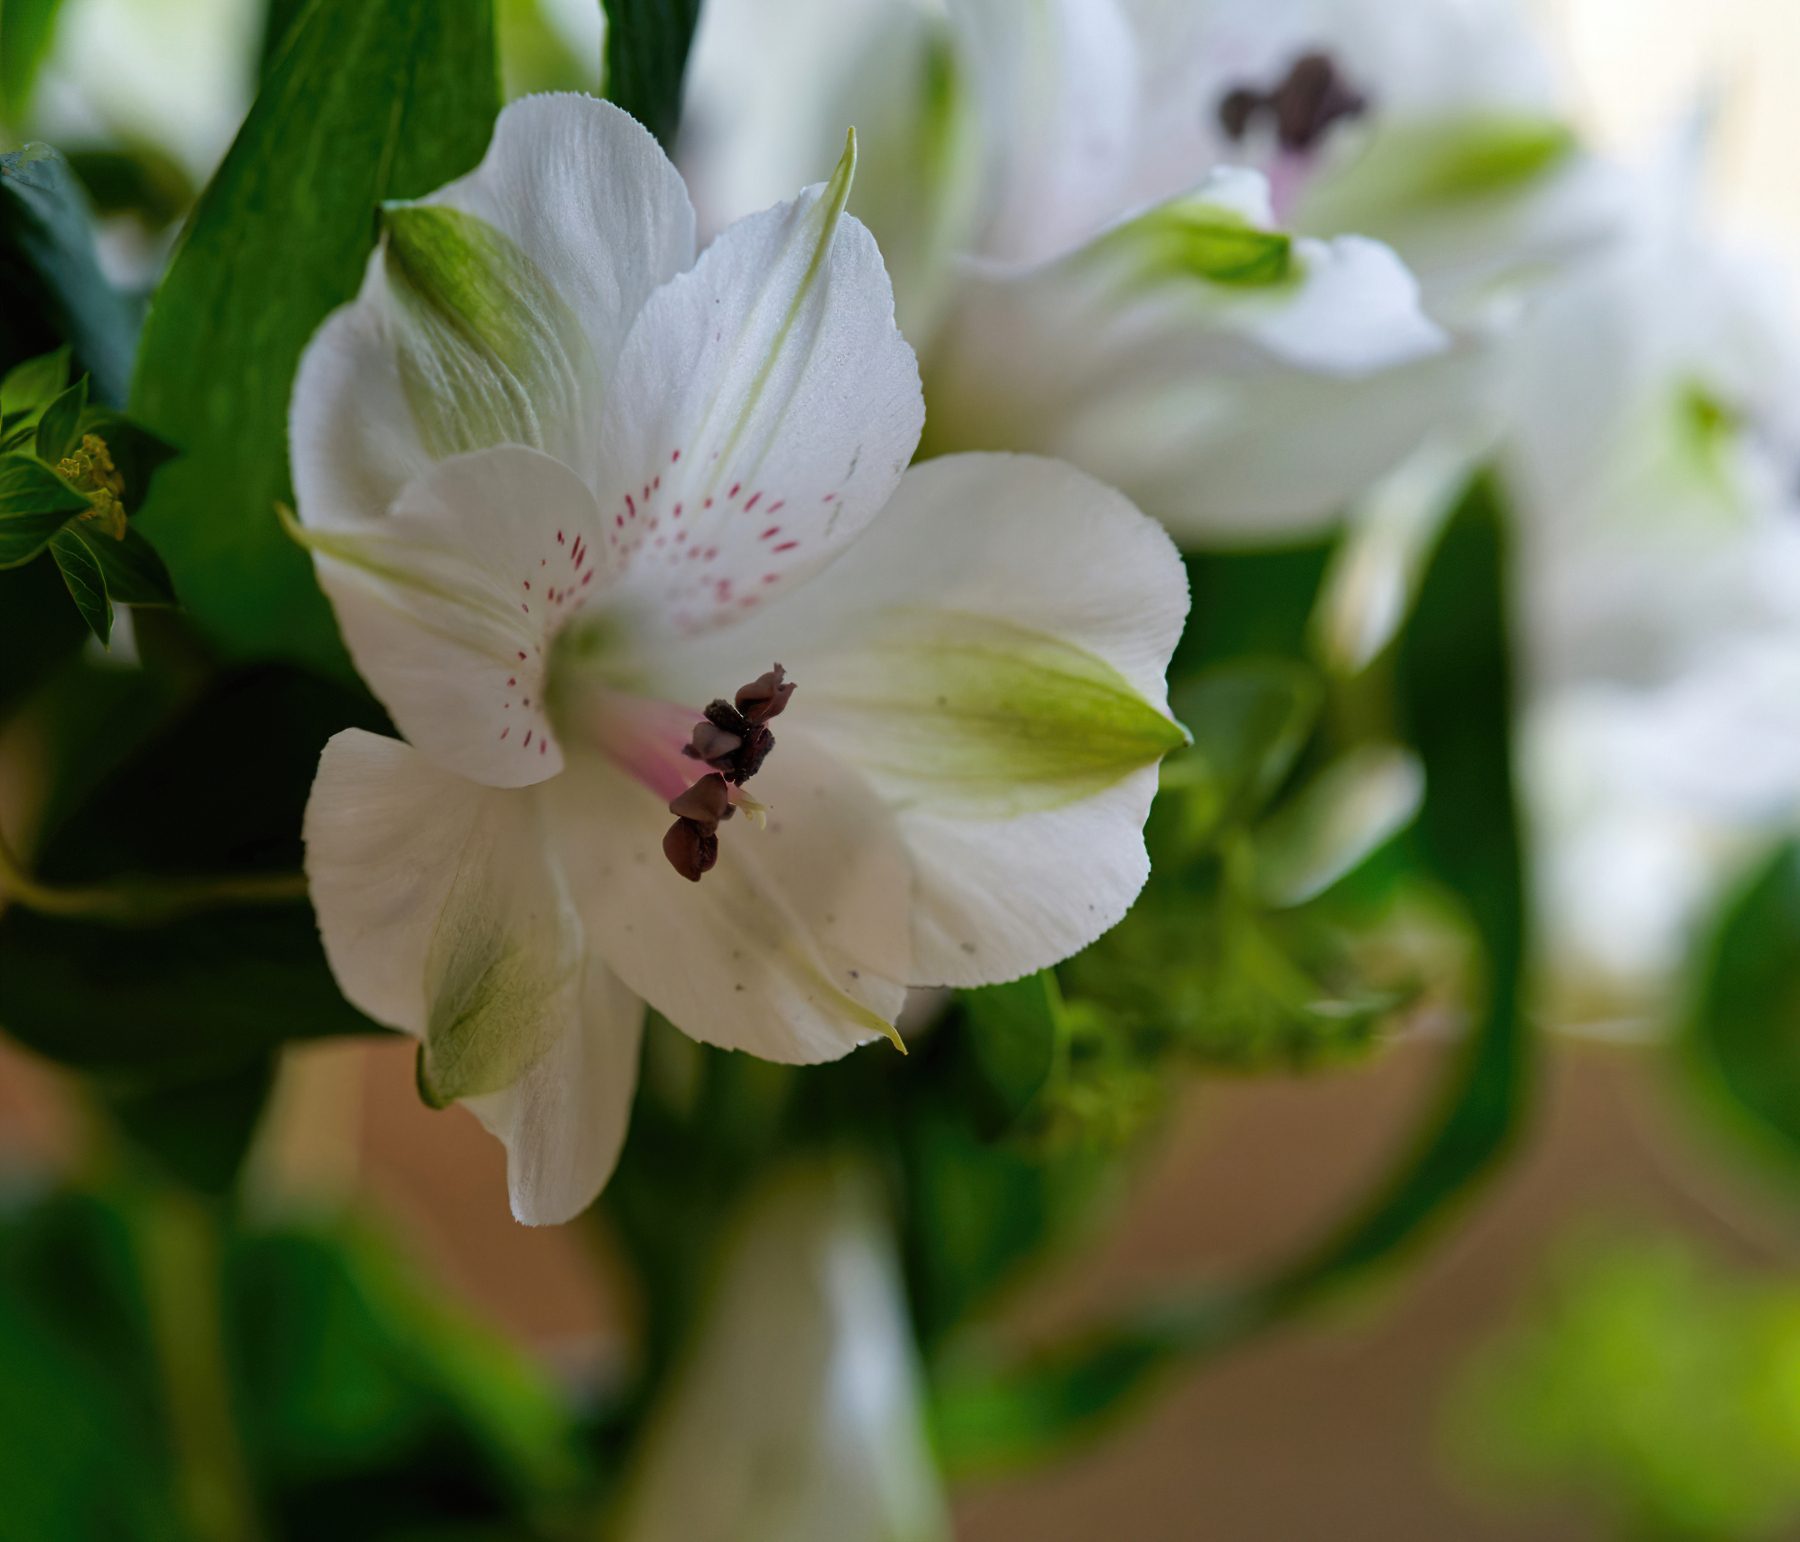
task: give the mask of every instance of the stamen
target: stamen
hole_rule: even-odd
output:
[[[664,855],[683,877],[695,882],[718,861],[717,825],[734,814],[734,804],[741,801],[759,827],[766,823],[764,806],[740,793],[734,800],[734,792],[759,771],[776,741],[765,723],[785,710],[795,688],[778,662],[773,668],[738,690],[734,703],[718,698],[705,709],[704,721],[695,724],[690,742],[681,749],[684,756],[704,763],[712,770],[675,797],[667,806],[677,820],[664,837]]]
[[[1260,118],[1272,118],[1280,148],[1292,154],[1308,153],[1318,147],[1337,123],[1362,116],[1369,109],[1368,99],[1351,85],[1330,54],[1315,50],[1299,57],[1272,90],[1241,84],[1222,98],[1217,107],[1218,122],[1230,140],[1242,142]]]

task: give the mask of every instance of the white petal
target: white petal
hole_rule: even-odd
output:
[[[424,201],[452,206],[484,219],[517,246],[582,330],[580,355],[583,401],[572,422],[547,424],[543,442],[588,475],[598,401],[586,399],[607,389],[625,336],[649,293],[693,261],[693,213],[678,175],[647,132],[628,115],[605,103],[574,95],[531,97],[503,110],[482,165]],[[297,501],[310,525],[375,519],[432,458],[406,397],[391,332],[395,320],[380,249],[372,255],[357,301],[331,316],[303,355],[290,411],[290,441]]]
[[[410,742],[444,769],[496,787],[520,787],[555,775],[564,761],[544,701],[549,646],[557,628],[609,586],[611,578],[592,493],[566,466],[534,450],[505,446],[443,461],[403,489],[385,520],[357,530],[309,531],[305,536],[357,668]]]
[[[820,735],[837,756],[862,771],[891,804],[915,871],[914,984],[978,985],[1015,977],[1067,957],[1121,919],[1148,874],[1141,829],[1157,783],[1156,761],[1183,737],[1167,719],[1164,674],[1188,608],[1185,571],[1165,532],[1115,493],[1064,465],[1025,457],[969,454],[928,462],[910,470],[883,518],[827,572],[744,627],[694,650],[680,665],[715,679],[737,658],[779,658],[800,686],[781,722]],[[1089,711],[1097,715],[1091,737],[1079,729]]]
[[[444,771],[402,742],[350,729],[332,738],[324,752],[305,815],[306,871],[327,957],[346,998],[377,1021],[427,1040],[428,1055],[447,1050],[458,1062],[444,1067],[455,1097],[465,1087],[494,1091],[550,1047],[575,1020],[581,941],[579,922],[548,853],[534,796],[485,788]],[[505,988],[504,999],[483,1001],[484,981]],[[507,1026],[509,1042],[486,1042],[490,1029]]]
[[[677,875],[660,848],[673,817],[655,796],[602,763],[582,757],[550,788],[558,835],[590,938],[624,982],[684,1032],[704,1042],[745,1050],[769,1060],[804,1063],[833,1059],[891,1029],[911,970],[907,927],[908,871],[892,822],[865,783],[783,725],[777,746],[750,789],[770,810],[766,831],[740,816],[719,826],[719,864],[694,884]]]
[[[947,1542],[951,1529],[944,1499],[924,1435],[921,1380],[895,1251],[874,1176],[845,1164],[783,1171],[764,1184],[732,1226],[722,1272],[688,1359],[656,1412],[622,1500],[620,1542]]]
[[[831,182],[726,230],[694,267],[652,296],[626,345],[602,427],[602,460],[617,480],[603,511],[631,564],[627,580],[651,623],[681,631],[705,630],[753,609],[771,591],[824,564],[885,505],[917,442],[924,412],[915,359],[894,325],[891,287],[871,235],[842,211],[854,160],[849,151]]]
[[[1393,250],[1365,238],[1346,236],[1328,242],[1302,239],[1294,245],[1302,276],[1295,292],[1265,306],[1247,307],[1229,318],[1274,357],[1297,366],[1352,378],[1441,353],[1448,339],[1422,309],[1418,282]]]
[[[615,1167],[625,1138],[635,1088],[644,1005],[598,958],[588,958],[581,992],[579,1019],[510,1089],[467,1099],[468,1106],[507,1147],[509,1191],[514,1218],[527,1225],[559,1224],[580,1214],[601,1192]]]
[[[990,219],[979,249],[1006,261],[1040,261],[1069,250],[1111,218],[1121,206],[1135,141],[1139,62],[1129,25],[1115,0],[967,0],[952,10],[972,70],[987,139]]]

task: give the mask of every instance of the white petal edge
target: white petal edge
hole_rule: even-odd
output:
[[[643,1025],[644,1004],[597,958],[588,958],[580,995],[578,1018],[512,1088],[464,1100],[486,1128],[507,1146],[509,1200],[515,1219],[526,1225],[556,1225],[575,1218],[595,1200],[614,1171],[626,1136],[635,1088]]]

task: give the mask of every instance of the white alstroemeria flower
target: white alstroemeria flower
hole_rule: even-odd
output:
[[[835,1165],[785,1171],[764,1184],[736,1220],[711,1296],[712,1305],[663,1404],[654,1411],[621,1508],[619,1542],[940,1542],[951,1534],[947,1506],[925,1439],[919,1370],[895,1252],[876,1184],[858,1167]]]
[[[908,986],[997,982],[1064,958],[1119,920],[1148,874],[1142,831],[1161,756],[1184,737],[1167,713],[1163,675],[1186,612],[1185,574],[1165,534],[1117,495],[1061,464],[1001,456],[955,457],[906,471],[923,419],[919,382],[874,239],[843,211],[854,160],[848,151],[831,181],[727,229],[695,259],[692,210],[679,176],[645,131],[608,104],[569,96],[530,98],[505,110],[482,166],[423,202],[388,208],[359,299],[329,319],[302,360],[290,428],[300,521],[354,660],[407,742],[349,731],[327,746],[307,815],[308,870],[328,957],[347,996],[374,1019],[419,1036],[427,1094],[466,1102],[509,1147],[513,1209],[524,1221],[561,1221],[591,1201],[615,1163],[630,1103],[644,1002],[696,1039],[787,1062],[826,1061],[891,1030]],[[772,754],[766,722],[785,706]]]
[[[1483,409],[1488,336],[1510,319],[1518,287],[1604,230],[1608,213],[1558,111],[1551,81],[1511,0],[948,0],[855,0],[823,7],[819,26],[793,24],[784,0],[782,37],[805,36],[804,49],[771,48],[774,0],[714,0],[705,13],[690,75],[688,145],[706,207],[723,214],[752,206],[819,145],[825,122],[792,109],[817,80],[840,81],[883,164],[862,192],[883,247],[898,250],[902,313],[924,359],[933,449],[1008,448],[1057,453],[1124,489],[1186,540],[1260,542],[1302,534],[1333,518],[1440,426]]]
[[[1755,262],[1706,233],[1694,146],[1645,183],[1630,237],[1602,262],[1566,281],[1517,338],[1503,467],[1517,509],[1529,671],[1527,784],[1542,828],[1542,912],[1561,974],[1590,978],[1605,1000],[1662,995],[1718,888],[1746,851],[1791,828],[1800,806],[1800,438],[1800,338],[1787,292]]]

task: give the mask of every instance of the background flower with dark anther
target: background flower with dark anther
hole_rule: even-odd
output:
[[[515,1214],[555,1222],[583,1209],[607,1179],[624,1135],[645,1001],[694,1038],[786,1062],[830,1060],[892,1029],[909,986],[989,984],[1038,970],[1089,943],[1125,913],[1149,872],[1142,831],[1162,756],[1185,741],[1165,706],[1163,674],[1186,612],[1186,580],[1167,536],[1117,494],[1059,463],[966,455],[907,470],[923,417],[918,377],[874,239],[846,213],[855,141],[828,182],[729,228],[694,259],[692,214],[678,174],[640,127],[613,107],[579,97],[542,97],[508,108],[481,168],[428,200],[388,208],[359,300],[326,323],[303,360],[291,408],[298,522],[354,659],[407,742],[346,731],[326,748],[307,816],[307,869],[331,965],[350,1000],[378,1020],[421,1037],[420,1085],[433,1101],[463,1100],[507,1143]],[[780,749],[765,721],[781,708]]]

